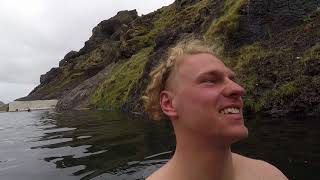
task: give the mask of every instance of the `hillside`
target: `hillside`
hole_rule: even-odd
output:
[[[111,109],[120,109],[126,111],[143,112],[141,96],[147,84],[149,72],[157,63],[165,58],[167,50],[179,41],[191,38],[203,39],[214,47],[215,52],[229,65],[233,67],[240,77],[240,82],[248,89],[245,98],[246,110],[250,112],[261,112],[274,115],[288,115],[299,113],[315,116],[320,116],[320,98],[319,94],[320,74],[320,0],[290,0],[286,1],[248,0],[176,0],[172,5],[163,7],[152,13],[138,17],[136,10],[120,12],[115,16],[98,24],[92,31],[92,35],[81,50],[69,52],[59,63],[59,67],[53,68],[40,78],[40,85],[33,90],[28,96],[19,100],[52,99],[59,99],[57,110],[64,110],[88,108]]]

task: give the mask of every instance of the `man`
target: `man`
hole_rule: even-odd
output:
[[[204,46],[198,41],[194,41],[187,43],[181,43],[171,50],[168,59],[151,72],[151,81],[146,91],[146,96],[144,96],[146,111],[155,119],[160,119],[162,113],[172,121],[176,137],[176,150],[171,160],[166,164],[146,179],[149,180],[256,180],[260,179],[273,180],[285,180],[287,179],[283,173],[273,166],[263,161],[251,159],[231,152],[230,148],[231,144],[248,136],[248,131],[244,124],[243,115],[243,101],[244,89],[235,80],[235,74],[218,58],[214,54],[208,47]]]

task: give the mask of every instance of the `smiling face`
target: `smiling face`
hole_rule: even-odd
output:
[[[179,126],[180,129],[207,136],[232,143],[247,136],[248,132],[246,127],[245,127],[242,113],[243,109],[243,104],[242,97],[244,94],[244,90],[240,85],[235,82],[235,74],[228,68],[224,64],[221,60],[210,54],[201,53],[203,54],[189,55],[185,57],[173,74],[168,83],[168,91],[162,92],[162,97],[168,95],[172,106],[173,112],[164,111],[164,113],[168,115],[173,122],[174,126]],[[161,103],[165,109],[166,103]]]

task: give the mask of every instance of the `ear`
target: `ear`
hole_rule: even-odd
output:
[[[168,91],[162,91],[160,94],[160,105],[162,110],[164,114],[171,118],[171,117],[173,118],[177,117],[177,114],[174,103],[174,96],[172,92]]]

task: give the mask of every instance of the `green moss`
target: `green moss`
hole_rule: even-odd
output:
[[[126,100],[129,92],[132,87],[133,83],[137,81],[140,77],[143,71],[144,66],[147,60],[149,55],[153,48],[152,47],[146,48],[140,51],[135,55],[132,56],[129,60],[124,63],[120,63],[114,64],[110,68],[110,72],[106,80],[98,87],[96,91],[91,98],[91,104],[97,108],[108,109],[112,108],[119,109],[123,104]]]
[[[79,73],[75,73],[71,74],[70,79],[76,79],[80,77],[85,73],[82,72],[77,72]]]
[[[246,108],[256,112],[262,111],[265,106],[274,100],[283,104],[283,99],[287,99],[298,93],[298,86],[294,79],[288,79],[288,77],[298,74],[298,70],[293,70],[295,66],[290,59],[293,57],[292,50],[284,47],[275,49],[266,46],[259,42],[258,42],[245,46],[240,49],[237,57],[235,57],[235,68],[234,68],[240,77],[242,85],[246,88],[246,95],[244,98]],[[281,80],[274,83],[274,77]]]
[[[262,56],[266,56],[266,51],[265,53],[264,49],[260,43],[255,43],[241,48],[239,51],[239,55],[236,60],[232,64],[240,79],[240,83],[243,85],[246,90],[246,94],[244,98],[245,105],[246,109],[248,109],[252,110],[256,112],[260,110],[261,108],[261,103],[259,103],[258,99],[253,96],[255,93],[258,82],[258,76],[256,73],[255,67],[251,65],[254,64],[254,61],[260,61],[262,58]]]
[[[210,1],[208,0],[201,0],[194,4],[186,7],[183,9],[179,11],[178,11],[170,28],[173,29],[177,27],[181,27],[178,29],[182,29],[187,31],[191,31],[193,30],[189,28],[193,28],[196,24],[198,26],[200,25],[201,26],[204,22],[208,22],[209,18],[210,17],[205,17],[201,12],[203,9],[208,10],[208,6],[210,6]],[[199,24],[200,21],[202,24]]]
[[[314,18],[320,16],[320,7],[317,7],[317,9],[308,15],[304,18],[304,22],[312,22]]]
[[[292,81],[284,83],[277,87],[273,89],[266,91],[262,97],[261,103],[264,104],[265,104],[266,101],[269,101],[277,99],[285,99],[285,97],[288,97],[296,95],[297,91],[298,93],[298,88],[296,82],[297,81]]]
[[[261,112],[266,105],[274,102],[278,102],[282,104],[286,104],[283,102],[285,101],[296,95],[299,91],[299,89],[296,82],[295,81],[291,81],[280,85],[277,87],[273,89],[269,89],[264,92],[263,93],[259,98],[255,98],[251,95],[247,96],[246,95],[244,99],[245,103],[245,108],[251,110],[255,112]]]
[[[192,5],[188,6],[180,12],[180,15],[184,15],[180,17],[184,17],[187,15],[188,16],[194,20],[195,20],[197,15],[199,15],[198,11],[202,9],[202,8],[206,8],[208,5],[210,1],[208,0],[201,0],[196,3]],[[180,21],[179,21],[180,23],[182,22]],[[179,18],[178,20],[180,20]]]
[[[155,18],[154,16],[155,21],[152,21],[152,28],[148,29],[147,25],[142,24],[138,23],[134,24],[134,29],[132,30],[134,35],[130,42],[131,43],[138,47],[144,48],[150,46],[154,46],[155,44],[155,38],[158,33],[169,24],[172,22],[175,16],[175,11],[174,7],[171,5],[162,8],[155,12]]]
[[[308,91],[317,85],[318,81],[311,78],[305,74],[308,67],[313,69],[309,70],[316,74],[317,70],[315,67],[320,56],[320,44],[318,43],[314,45],[310,48],[302,52],[294,48],[293,42],[297,39],[303,39],[301,34],[305,34],[309,36],[316,36],[318,31],[313,31],[312,28],[305,29],[310,22],[290,30],[289,30],[266,41],[256,42],[250,45],[245,46],[239,49],[239,53],[232,57],[235,60],[233,64],[241,80],[242,84],[246,89],[246,95],[244,99],[246,109],[249,109],[256,112],[260,112],[273,107],[286,109],[297,96],[303,96],[307,86]]]
[[[101,65],[103,62],[104,64],[105,56],[110,56],[110,51],[112,51],[112,49],[110,49],[110,46],[106,46],[103,44],[101,45],[90,52],[88,54],[78,57],[78,62],[73,69],[76,71],[84,71],[82,70],[87,69],[90,67]]]
[[[176,11],[172,4],[171,6],[168,6],[161,9],[161,13],[159,15],[157,19],[154,23],[154,27],[152,31],[157,32],[158,32],[163,28],[165,27],[173,21],[175,17]]]
[[[274,95],[275,96],[282,97],[286,96],[290,96],[295,95],[295,94],[297,91],[297,87],[295,82],[293,80],[292,82],[288,82],[282,85],[278,88],[275,90]]]
[[[320,59],[320,43],[318,43],[316,44],[310,48],[305,51],[303,58],[303,63],[306,63],[311,60],[316,59]]]
[[[7,104],[3,104],[5,105],[0,105],[0,111],[8,111],[9,109],[9,105]]]
[[[241,80],[241,84],[242,84],[246,91],[246,95],[244,97],[245,107],[246,107],[257,112],[260,107],[257,107],[257,103],[256,99],[251,95],[254,94],[254,91],[256,87],[257,81],[257,76],[253,74],[251,75],[246,77]]]
[[[222,38],[227,37],[234,33],[238,28],[238,24],[240,16],[239,11],[243,5],[248,1],[246,0],[226,0],[225,2],[223,15],[213,21],[204,36],[206,41],[208,42],[217,41]]]
[[[258,83],[258,77],[256,73],[256,67],[252,65],[255,64],[266,59],[266,57],[270,56],[270,52],[263,48],[261,44],[259,43],[255,43],[244,47],[240,49],[239,54],[239,55],[236,59],[231,65],[235,70],[240,77],[241,81],[241,82],[245,87],[247,91],[247,92],[251,94],[255,88],[257,83]]]
[[[140,47],[154,46],[155,44],[155,38],[159,33],[162,30],[167,29],[165,28],[172,29],[176,29],[176,27],[182,27],[186,26],[186,24],[196,22],[199,15],[199,10],[207,6],[207,5],[209,1],[207,0],[203,0],[196,3],[191,6],[188,6],[187,8],[180,11],[176,11],[174,4],[162,8],[158,10],[158,12],[155,16],[152,29],[147,33],[144,32],[148,31],[143,27],[139,26],[135,28],[135,33],[138,34],[143,34],[140,36],[136,36],[130,41],[132,41]]]
[[[265,57],[270,55],[270,52],[267,51],[266,48],[263,47],[261,43],[257,42],[243,47],[239,50],[239,55],[234,65],[237,70],[243,69],[246,68],[250,68],[250,67],[254,62],[252,61],[258,61],[265,58]]]
[[[117,15],[109,19],[112,20],[117,20],[126,24],[132,21],[133,20],[132,13],[131,15],[130,11],[124,10],[126,11],[121,11],[117,13]]]

